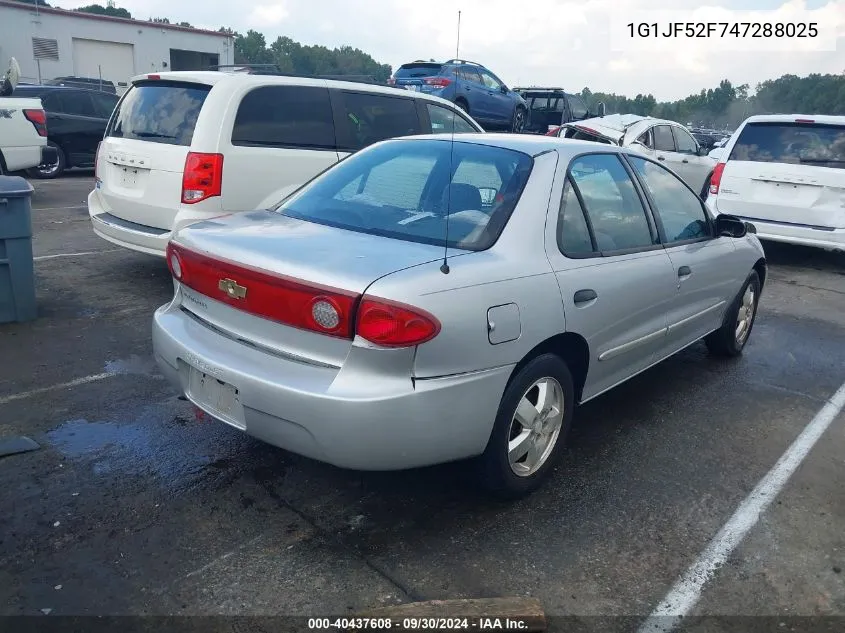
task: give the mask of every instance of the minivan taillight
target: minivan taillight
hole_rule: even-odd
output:
[[[23,113],[27,120],[31,122],[35,128],[40,137],[48,137],[46,119],[46,112],[42,109],[24,109]]]
[[[103,141],[99,141],[97,146],[95,155],[94,168],[94,174],[95,182],[99,180],[99,175],[98,177],[99,169],[99,165],[98,167],[100,149]]]
[[[716,166],[711,177],[710,186],[710,194],[715,195],[719,193],[719,189],[722,176],[726,163],[720,161]]]
[[[434,338],[440,331],[440,323],[435,317],[417,308],[381,299],[364,298],[359,307],[356,328],[356,334],[377,345],[388,347],[409,347],[424,343]]]
[[[444,77],[425,77],[424,80],[425,84],[433,86],[442,87],[446,87],[450,85],[452,81],[451,79]]]
[[[222,182],[223,154],[216,154],[189,152],[186,159],[183,175],[181,202],[187,204],[194,204],[212,197],[221,196]]]

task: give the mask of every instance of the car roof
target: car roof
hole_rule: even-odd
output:
[[[594,142],[553,137],[542,135],[503,133],[464,133],[455,135],[439,133],[437,134],[419,135],[411,137],[406,137],[400,140],[453,140],[459,143],[469,143],[513,150],[532,156],[536,156],[552,150],[562,151],[571,155],[591,151],[622,153],[630,153],[625,149],[614,145],[598,144]]]
[[[813,122],[822,124],[845,125],[845,116],[841,115],[815,115],[793,114],[768,114],[764,115],[755,115],[746,119],[745,123],[769,122],[773,123],[794,122],[798,121],[807,122]]]
[[[333,88],[341,90],[351,90],[396,96],[396,95],[429,101],[447,106],[451,109],[456,109],[454,103],[442,98],[418,92],[410,92],[400,88],[357,82],[318,78],[281,75],[265,75],[241,73],[229,73],[217,71],[169,71],[171,72],[151,73],[139,75],[132,78],[132,83],[149,79],[168,81],[175,81],[204,84],[214,86],[225,82],[237,86],[254,84],[255,86],[280,85]]]
[[[90,93],[103,94],[113,97],[116,96],[113,92],[102,91],[80,86],[52,85],[22,84],[18,84],[14,92],[17,93],[21,91],[42,93],[46,92],[81,91]]]

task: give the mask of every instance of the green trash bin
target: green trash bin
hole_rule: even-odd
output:
[[[31,196],[34,188],[23,178],[19,177],[0,176],[0,323],[33,321],[37,316],[35,292],[34,265],[32,247]]]

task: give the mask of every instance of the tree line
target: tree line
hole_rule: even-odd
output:
[[[749,115],[766,113],[845,114],[845,72],[838,74],[811,74],[807,76],[786,75],[757,84],[753,91],[748,84],[735,86],[725,78],[717,86],[675,101],[659,101],[651,94],[638,94],[633,98],[613,93],[592,92],[587,86],[580,93],[592,112],[599,101],[604,102],[608,113],[628,113],[653,116],[699,126],[719,128],[733,128]],[[263,34],[254,30],[242,34],[222,26],[218,31],[230,35],[234,42],[234,63],[275,64],[281,72],[306,75],[366,75],[384,84],[393,72],[390,65],[380,63],[362,50],[349,46],[333,48],[317,45],[304,45],[286,36],[281,36],[268,45]],[[118,7],[110,0],[106,5],[92,4],[75,9],[80,11],[127,18],[133,18],[129,11]],[[150,17],[149,21],[170,24],[169,18]],[[188,22],[179,22],[179,26],[192,27]],[[40,6],[50,6],[43,0],[37,0]],[[18,0],[32,5],[36,0]]]

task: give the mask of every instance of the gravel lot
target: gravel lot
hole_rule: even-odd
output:
[[[85,204],[91,173],[34,183],[34,237],[40,318],[29,324],[0,325],[0,419],[3,435],[28,435],[43,445],[41,451],[0,459],[0,615],[102,615],[135,614],[348,614],[360,609],[413,600],[533,595],[550,615],[647,616],[845,380],[845,255],[766,243],[771,269],[754,332],[743,358],[733,361],[714,360],[700,343],[581,409],[566,457],[548,486],[510,506],[485,500],[469,484],[462,463],[404,473],[362,474],[322,465],[257,442],[220,423],[200,420],[159,376],[150,352],[151,311],[168,300],[173,290],[164,261],[116,248],[92,234]],[[703,590],[695,615],[845,615],[845,415],[840,411],[785,488]]]

